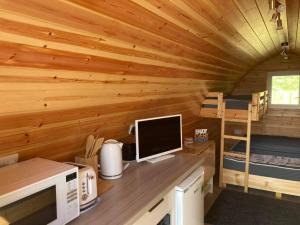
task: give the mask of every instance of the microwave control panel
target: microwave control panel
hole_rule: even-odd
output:
[[[66,180],[67,196],[67,204],[68,210],[67,208],[67,213],[66,217],[68,218],[68,222],[69,221],[73,219],[79,215],[79,201],[78,184],[78,180],[77,171],[66,176]]]

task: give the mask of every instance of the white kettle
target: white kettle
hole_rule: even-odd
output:
[[[122,153],[122,149],[123,143],[116,141],[118,140],[108,139],[110,140],[106,140],[102,146],[100,154],[100,161],[101,177],[105,179],[116,179],[122,177],[123,172]]]

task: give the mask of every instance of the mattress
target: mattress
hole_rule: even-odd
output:
[[[251,140],[250,147],[251,145],[251,150],[250,152],[255,154],[270,155],[295,158],[300,158],[300,138],[287,137],[279,136],[257,135],[251,135]],[[244,141],[241,141],[231,149],[234,151],[239,152],[245,152],[246,147],[246,143]]]
[[[300,181],[300,168],[298,167],[291,167],[281,166],[266,164],[250,162],[249,167],[249,173],[253,175],[255,175],[269,177],[294,181]],[[243,160],[228,157],[224,157],[224,168],[244,172],[245,165],[245,161]]]
[[[279,136],[255,135],[251,135],[251,155],[250,160],[249,173],[255,175],[270,177],[281,179],[285,179],[295,181],[300,181],[300,139],[298,138],[283,137]],[[224,168],[233,170],[244,171],[245,161],[242,159],[238,159],[231,157],[224,157]],[[245,152],[246,146],[245,142],[241,141],[230,150],[237,152]]]
[[[228,96],[224,98],[224,100],[226,103],[226,109],[237,109],[246,110],[248,109],[248,105],[252,100],[252,95],[235,95],[231,96]],[[208,108],[217,108],[217,105],[205,104],[201,107]],[[216,99],[218,98],[210,97],[206,99]]]

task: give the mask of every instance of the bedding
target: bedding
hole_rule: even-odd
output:
[[[232,96],[228,96],[224,98],[224,100],[226,103],[226,108],[229,109],[239,109],[244,110],[248,109],[248,105],[252,100],[252,95],[234,95]],[[217,108],[217,105],[204,104],[203,107],[208,108]],[[206,98],[209,99],[216,99],[218,98],[211,97]]]
[[[258,135],[251,135],[251,150],[249,170],[250,174],[270,177],[282,179],[286,179],[296,181],[300,181],[300,139],[296,138],[276,136]],[[233,170],[244,171],[245,161],[242,159],[238,159],[231,157],[224,157],[224,168]],[[246,147],[246,143],[241,141],[230,150],[237,152],[245,152]]]
[[[249,167],[249,174],[251,174],[261,176],[283,179],[294,181],[300,181],[300,167],[294,167],[280,166],[261,163],[258,163],[250,162]],[[245,162],[244,160],[232,158],[230,157],[225,157],[224,160],[224,168],[226,169],[235,170],[239,171],[244,172]]]
[[[275,165],[289,167],[299,167],[300,169],[300,158],[295,158],[278,156],[270,155],[252,154],[251,154],[250,158],[250,162],[266,164],[271,165]]]
[[[279,136],[257,135],[251,135],[251,140],[250,144],[251,148],[251,153],[255,154],[266,155],[270,155],[286,157],[295,158],[300,158],[300,138],[287,137]],[[245,152],[246,147],[246,143],[241,141],[231,149],[234,151],[241,152]]]

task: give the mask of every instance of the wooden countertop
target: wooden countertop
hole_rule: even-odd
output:
[[[84,224],[89,225],[116,225],[131,224],[146,212],[159,200],[166,194],[176,185],[180,183],[185,177],[198,167],[204,164],[207,158],[200,155],[191,154],[183,152],[184,153],[177,154],[176,157],[153,164],[146,162],[131,164],[124,174],[122,178],[112,181],[111,180],[112,186],[108,191],[101,195],[102,201],[98,206],[83,214],[78,218],[71,222],[72,225],[80,225]],[[213,175],[214,170],[209,172]]]

